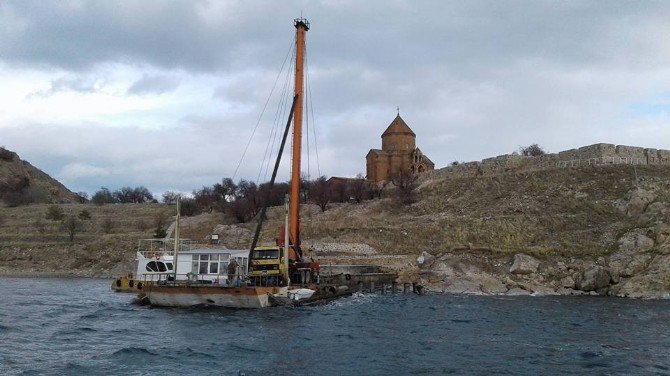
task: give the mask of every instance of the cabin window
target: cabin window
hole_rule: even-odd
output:
[[[156,262],[154,261],[150,261],[152,262],[147,263],[146,268],[147,271],[154,272],[158,272],[158,268]]]
[[[257,250],[255,251],[254,252],[254,259],[275,259],[279,257],[279,251],[277,250]]]
[[[228,254],[223,255],[215,254],[203,254],[199,255],[195,255],[192,263],[192,267],[191,272],[195,274],[217,274],[227,266],[229,258]]]
[[[150,261],[146,266],[146,270],[150,272],[166,272],[168,269],[165,263],[158,261]],[[171,265],[173,264],[169,263],[170,267],[170,269],[172,269]]]
[[[166,266],[168,270],[173,270],[173,263],[168,263],[170,262],[166,263]]]

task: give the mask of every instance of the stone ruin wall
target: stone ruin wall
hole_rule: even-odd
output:
[[[625,164],[650,165],[670,165],[670,150],[637,147],[601,143],[568,150],[553,154],[548,154],[541,156],[525,156],[510,154],[484,159],[480,162],[468,162],[453,166],[448,166],[432,172],[428,175],[433,178],[447,174],[470,175],[480,175],[514,171],[559,168],[594,165]]]

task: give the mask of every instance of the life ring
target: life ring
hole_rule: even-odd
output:
[[[116,284],[117,287],[121,287],[122,285],[122,283],[120,279],[117,279],[115,284]]]
[[[137,289],[140,290],[144,289],[143,288],[143,286],[142,282],[139,282],[137,285]]]
[[[345,273],[345,278],[347,281],[351,280],[351,275],[347,273],[346,275]]]
[[[129,280],[128,284],[130,288],[133,288],[134,286],[134,282],[133,280]]]

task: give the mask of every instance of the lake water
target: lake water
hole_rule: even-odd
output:
[[[110,279],[50,279],[0,278],[0,374],[51,375],[175,375],[180,374],[269,375],[378,375],[471,374],[487,375],[590,374],[619,375],[644,374],[670,374],[670,301],[585,297],[521,297],[446,295],[355,295],[320,307],[255,310],[189,309],[162,309],[131,305],[132,295],[109,291]]]

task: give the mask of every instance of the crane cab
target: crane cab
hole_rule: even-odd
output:
[[[285,255],[284,248],[279,246],[262,246],[254,248],[251,253],[250,264],[250,277],[254,284],[260,286],[285,286],[287,283],[286,278],[287,272],[284,259]]]

